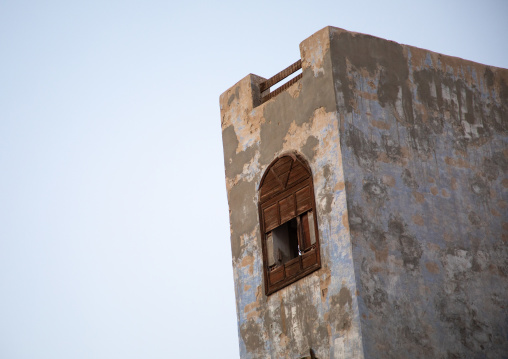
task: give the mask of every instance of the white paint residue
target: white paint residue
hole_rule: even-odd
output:
[[[468,271],[472,266],[472,260],[471,256],[469,256],[467,251],[463,250],[457,250],[454,256],[449,254],[446,257],[446,270],[449,277],[453,277],[457,273]]]
[[[302,333],[301,326],[298,321],[297,314],[297,310],[296,306],[292,306],[291,309],[291,322],[292,332],[294,336],[294,339],[296,343],[303,343],[304,341],[303,335]]]
[[[318,65],[322,65],[323,53],[322,47],[319,41],[318,42],[318,48],[312,52],[311,57],[311,66],[312,68],[314,73],[314,77],[317,77],[320,73],[324,74],[324,68]]]
[[[343,359],[345,356],[345,347],[344,338],[340,337],[334,340],[334,346],[333,351],[334,359]]]
[[[244,165],[241,177],[249,182],[253,180],[255,176],[261,173],[259,165],[259,161],[260,153],[256,152],[255,156],[249,163],[245,164]]]

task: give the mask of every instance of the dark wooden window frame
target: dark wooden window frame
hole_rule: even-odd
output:
[[[320,256],[320,250],[315,200],[311,169],[303,158],[295,153],[281,155],[270,164],[263,175],[258,189],[259,199],[258,206],[262,240],[263,266],[265,289],[265,294],[269,295],[293,283],[315,271],[321,267]],[[301,252],[298,256],[286,262],[270,266],[267,241],[272,231],[290,221],[297,217],[298,229],[298,241]],[[311,244],[311,238],[315,241]]]

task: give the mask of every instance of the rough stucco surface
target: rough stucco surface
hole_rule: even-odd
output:
[[[339,124],[333,85],[328,31],[322,31],[303,42],[301,46],[303,77],[299,82],[273,99],[259,106],[259,84],[263,79],[251,74],[220,96],[227,190],[230,210],[231,239],[239,331],[241,358],[298,358],[309,354],[309,348],[313,348],[319,358],[363,357],[362,350],[351,243],[347,223],[347,211],[339,141]],[[264,171],[278,155],[297,150],[306,160],[312,169],[321,249],[321,269],[269,296],[264,296],[261,239],[258,212],[258,186]]]
[[[260,106],[259,85],[264,79],[254,75],[247,76],[223,94],[220,99],[227,189],[230,212],[231,239],[241,358],[301,358],[312,347],[319,358],[396,358],[417,357],[440,358],[499,358],[508,353],[508,315],[506,306],[508,295],[508,178],[508,71],[450,57],[368,36],[327,27],[300,44],[303,78],[286,91]],[[278,155],[296,150],[306,159],[312,169],[320,240],[322,269],[269,296],[264,296],[261,241],[256,192],[264,171]]]
[[[365,358],[427,357],[432,358],[500,358],[508,356],[508,209],[507,173],[508,167],[508,71],[490,67],[365,35],[332,29],[331,48],[336,96],[340,118],[340,136],[355,270],[358,290]]]

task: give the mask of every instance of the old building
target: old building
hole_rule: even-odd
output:
[[[308,356],[311,347],[318,358],[500,358],[508,356],[508,71],[329,26],[300,43],[301,60],[270,80],[250,74],[220,96],[226,182],[230,213],[231,241],[241,358],[300,358]],[[301,74],[278,91],[269,91],[273,83],[301,67]]]

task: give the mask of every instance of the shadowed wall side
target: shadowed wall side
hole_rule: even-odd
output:
[[[359,292],[359,301],[365,357],[374,358],[430,357],[435,358],[499,358],[508,353],[508,314],[506,304],[508,296],[508,178],[508,71],[438,54],[366,35],[332,29],[331,48],[336,96],[340,117],[340,134],[354,262]]]

